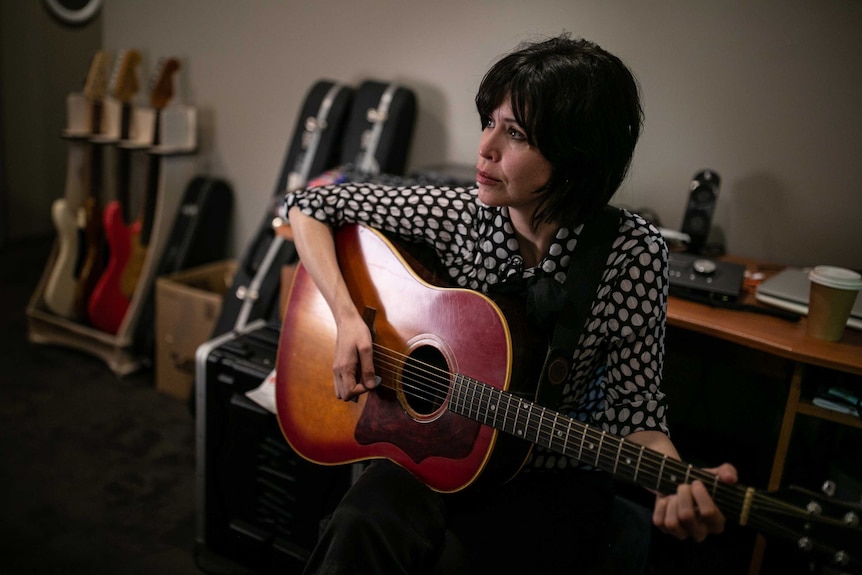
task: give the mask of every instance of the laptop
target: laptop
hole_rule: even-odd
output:
[[[763,303],[806,315],[808,311],[809,288],[808,269],[786,268],[763,282],[757,287],[755,296],[757,300]],[[862,297],[858,295],[847,323],[847,327],[862,330]]]

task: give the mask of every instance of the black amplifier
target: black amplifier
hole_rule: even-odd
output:
[[[350,484],[350,466],[324,467],[306,461],[294,452],[283,437],[275,415],[247,397],[246,393],[258,387],[274,369],[280,327],[278,323],[256,320],[239,333],[230,332],[205,343],[198,349],[196,361],[197,473],[197,542],[211,552],[234,561],[259,573],[300,573],[318,537],[320,520],[332,511]]]

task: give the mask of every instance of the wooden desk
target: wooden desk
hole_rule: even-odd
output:
[[[768,484],[770,491],[780,487],[797,414],[802,414],[862,429],[862,419],[818,407],[809,401],[803,391],[806,369],[816,366],[862,377],[862,331],[847,328],[841,342],[828,342],[812,339],[806,335],[806,317],[796,323],[762,314],[713,307],[671,296],[668,305],[668,324],[761,351],[790,361],[793,365],[786,402]],[[759,573],[766,541],[758,535],[749,573],[753,575]],[[742,302],[758,305],[753,293],[745,292]]]

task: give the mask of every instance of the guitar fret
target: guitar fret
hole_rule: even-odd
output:
[[[568,455],[568,442],[571,432],[572,419],[568,419],[568,428],[564,436],[564,442],[562,450],[564,454]]]
[[[506,407],[503,411],[503,420],[500,428],[503,430],[508,432],[507,423],[508,418],[511,408],[511,396],[505,396],[506,403]]]
[[[665,454],[662,459],[661,465],[659,471],[657,475],[657,482],[655,488],[657,491],[661,491],[660,486],[665,465],[667,459],[667,455]]]
[[[586,437],[587,428],[585,425],[582,429],[582,437],[580,445],[577,459],[579,460],[577,461],[582,461],[582,454]]]
[[[618,442],[618,447],[616,455],[612,474],[615,475],[617,474],[617,470],[619,462],[619,459],[623,445],[623,443],[620,439]]]
[[[476,392],[476,399],[473,403],[473,408],[477,414],[472,418],[478,421],[482,421],[482,413],[481,409],[484,404],[485,390],[485,386],[474,385],[473,388]]]
[[[492,419],[489,424],[496,429],[497,421],[498,409],[497,409],[499,401],[499,393],[494,393],[496,391],[489,387],[489,397],[493,394],[493,401],[489,400],[488,408],[492,414]]]
[[[468,380],[467,380],[465,385],[463,399],[462,408],[462,412],[465,416],[470,417],[471,413],[471,409],[472,395],[474,388],[473,382]]]
[[[517,404],[516,412],[515,417],[515,425],[513,429],[514,433],[519,437],[523,437],[523,429],[519,427],[521,419],[521,410],[522,404],[520,400],[516,398]]]
[[[497,422],[500,411],[500,402],[502,395],[499,391],[489,386],[488,388],[489,400],[489,425],[490,425],[496,428],[498,424]]]
[[[558,429],[559,421],[559,415],[556,413],[554,413],[553,420],[554,420],[551,428],[551,432],[552,442],[565,437],[561,430]],[[565,454],[565,449],[560,450],[558,446],[557,450]]]
[[[641,445],[639,450],[637,462],[634,473],[633,480],[634,483],[637,483],[637,477],[639,473],[641,461],[645,446]]]
[[[493,390],[490,386],[482,385],[481,390],[483,398],[481,405],[482,411],[483,423],[488,424],[490,417],[490,407],[492,403],[493,399]]]
[[[461,380],[460,376],[456,375],[454,379],[451,396],[449,400],[449,409],[456,413],[461,413],[459,407],[459,399],[462,387]]]
[[[599,460],[601,454],[602,448],[603,443],[606,435],[605,431],[602,431],[601,434],[599,443],[598,448],[596,451],[596,460],[595,465],[596,467],[600,467]]]
[[[536,424],[536,443],[542,442],[542,420],[545,419],[545,410],[540,407],[539,410],[539,420]],[[545,445],[551,446],[552,437],[548,437],[548,441]]]
[[[468,406],[468,415],[472,418],[474,417],[474,413],[476,410],[476,393],[477,391],[475,383],[471,383],[470,390]]]

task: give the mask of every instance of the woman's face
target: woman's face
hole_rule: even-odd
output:
[[[478,198],[485,204],[491,206],[507,206],[512,210],[521,211],[526,217],[530,218],[540,197],[536,192],[548,183],[552,174],[552,166],[536,147],[528,143],[525,131],[515,120],[510,101],[507,97],[502,104],[488,117],[482,119],[482,133],[479,145],[477,169]]]

